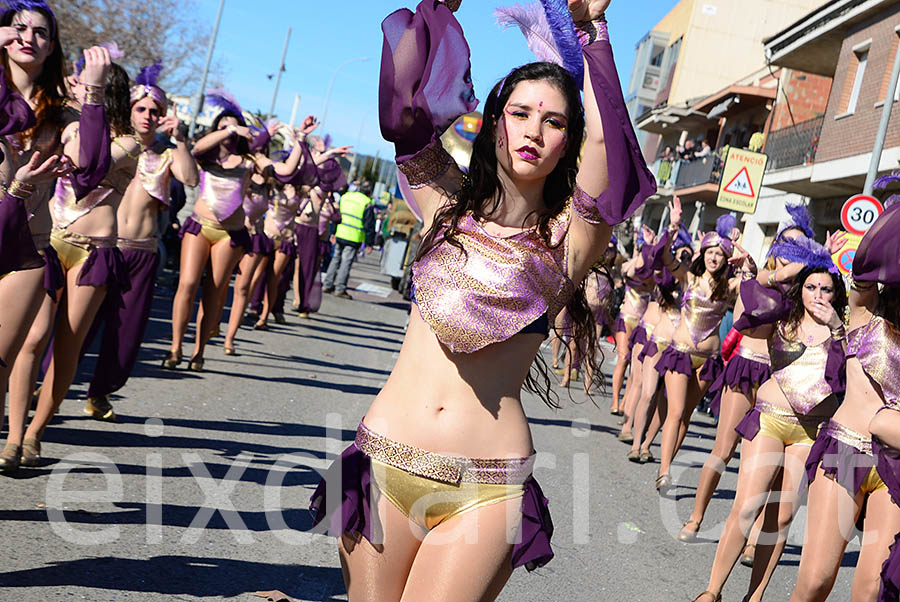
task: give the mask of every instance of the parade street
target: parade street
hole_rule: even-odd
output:
[[[323,468],[352,439],[360,418],[387,378],[402,341],[408,307],[378,272],[377,252],[357,264],[349,282],[353,301],[325,295],[321,311],[306,321],[289,312],[286,325],[272,324],[268,333],[243,328],[237,337],[237,356],[222,355],[221,338],[214,339],[203,373],[159,369],[169,334],[170,290],[159,289],[137,372],[113,400],[119,419],[117,423],[95,422],[82,413],[85,385],[80,376],[45,436],[42,465],[0,479],[0,547],[4,566],[0,575],[0,601],[113,600],[255,600],[254,591],[280,590],[295,600],[346,600],[334,538],[303,533],[312,526],[307,502]],[[701,464],[711,446],[715,422],[705,414],[695,415],[683,451],[672,470],[677,487],[668,499],[659,498],[653,486],[658,464],[629,464],[606,393],[588,400],[575,381],[572,400],[558,387],[563,408],[555,412],[527,393],[524,400],[539,455],[534,473],[550,503],[554,524],[554,560],[532,574],[518,568],[499,600],[593,600],[627,602],[689,601],[705,589],[718,534],[733,499],[738,463],[732,462],[704,522],[699,543],[685,545],[674,538],[689,512]],[[804,505],[765,599],[787,600],[796,578],[805,514]],[[853,539],[829,600],[850,600],[850,580],[860,545]],[[737,565],[723,593],[729,602],[743,598],[751,569]],[[615,352],[604,343],[608,378]],[[91,373],[93,358],[82,363],[82,373]]]

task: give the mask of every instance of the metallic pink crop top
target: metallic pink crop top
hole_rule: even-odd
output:
[[[138,157],[137,173],[144,189],[149,195],[164,205],[168,207],[170,203],[170,195],[171,167],[174,160],[172,149],[168,148],[161,153],[157,153],[152,150],[145,151]]]
[[[287,227],[292,227],[295,217],[297,216],[300,205],[300,198],[295,194],[289,197],[284,190],[274,189],[269,198],[269,206],[272,211],[272,217],[279,233]]]
[[[728,304],[726,300],[713,300],[705,295],[699,278],[695,278],[685,289],[682,298],[682,318],[685,322],[693,344],[697,345],[717,331],[726,312]]]
[[[243,202],[243,208],[249,224],[257,224],[269,208],[269,186],[266,184],[259,184],[251,180],[248,190]]]
[[[550,222],[551,244],[549,249],[535,229],[526,230],[509,236],[493,236],[469,213],[459,220],[457,238],[467,255],[448,243],[438,244],[412,266],[417,306],[421,315],[440,341],[453,352],[471,353],[492,344],[509,339],[544,314],[552,321],[574,293],[574,286],[567,273],[569,206]]]
[[[790,405],[796,412],[804,415],[810,413],[813,409],[832,395],[833,391],[825,376],[829,349],[832,341],[830,337],[818,345],[808,346],[801,342],[787,339],[783,331],[784,323],[779,323],[768,344],[772,370],[772,376],[780,387]]]
[[[225,168],[215,163],[205,164],[200,171],[200,196],[213,214],[221,222],[226,220],[242,207],[244,198],[243,191],[244,181],[252,164],[250,160],[243,160],[239,165],[233,168]]]
[[[879,385],[886,405],[900,409],[900,333],[881,316],[873,316],[868,323],[849,332],[847,336],[846,357],[856,356],[868,377]]]

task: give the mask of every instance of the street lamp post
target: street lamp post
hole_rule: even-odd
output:
[[[206,83],[214,49],[225,0],[220,0],[214,28],[212,32],[207,54],[199,91],[193,103],[193,112],[189,126],[188,135],[188,139],[192,140],[195,132],[197,119],[203,107],[204,95]]]
[[[325,122],[327,115],[330,98],[334,82],[339,71],[347,65],[353,62],[364,62],[369,60],[369,57],[358,57],[360,58],[349,59],[337,67],[333,73],[330,81],[322,114],[320,131],[324,136],[325,132]]]
[[[280,65],[277,73],[274,93],[268,115],[269,119],[274,118],[274,111],[280,84],[281,75],[285,70],[285,62],[289,41],[291,34],[291,29],[289,26],[285,41]]]

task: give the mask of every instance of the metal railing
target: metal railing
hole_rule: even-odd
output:
[[[767,171],[810,164],[814,162],[819,141],[819,136],[824,120],[824,115],[791,126],[770,132],[764,150],[768,157]]]
[[[721,161],[716,153],[701,159],[696,159],[689,161],[682,161],[680,167],[677,171],[677,177],[675,181],[675,189],[681,189],[708,183],[718,183],[721,172]]]

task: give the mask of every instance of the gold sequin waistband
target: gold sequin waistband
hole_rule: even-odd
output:
[[[113,236],[100,237],[96,236],[89,236],[62,229],[52,231],[51,237],[88,251],[90,251],[95,248],[111,248],[116,247],[117,238]]]
[[[121,250],[141,251],[154,252],[158,252],[158,240],[155,236],[150,238],[138,239],[133,239],[117,238],[117,247]]]
[[[646,335],[651,336],[655,328],[655,324],[649,324],[642,319],[638,322],[638,327],[643,327]]]
[[[788,410],[770,403],[762,399],[757,399],[754,408],[763,414],[767,414],[785,422],[798,425],[815,425],[825,421],[826,417],[808,417],[796,414],[793,410]]]
[[[648,341],[652,342],[658,345],[662,345],[667,346],[671,345],[671,340],[666,338],[659,337],[655,334],[651,334],[648,338]]]
[[[740,344],[735,354],[749,360],[758,362],[766,365],[770,364],[770,358],[768,354],[766,354],[755,352],[746,348]]]
[[[824,425],[823,430],[829,436],[850,446],[867,455],[872,456],[873,454],[871,437],[848,428],[831,419]]]
[[[711,358],[718,355],[718,352],[712,350],[706,351],[700,350],[688,345],[672,341],[671,346],[677,350],[690,355],[706,358]]]
[[[200,216],[196,213],[192,213],[191,218],[202,226],[211,228],[217,230],[226,231],[226,227],[225,229],[220,222],[207,218]]]
[[[525,458],[503,459],[484,459],[447,456],[431,452],[389,439],[367,428],[364,424],[360,423],[356,433],[355,444],[365,454],[371,458],[418,476],[456,485],[462,482],[469,482],[485,484],[523,484],[532,473],[535,455]]]

